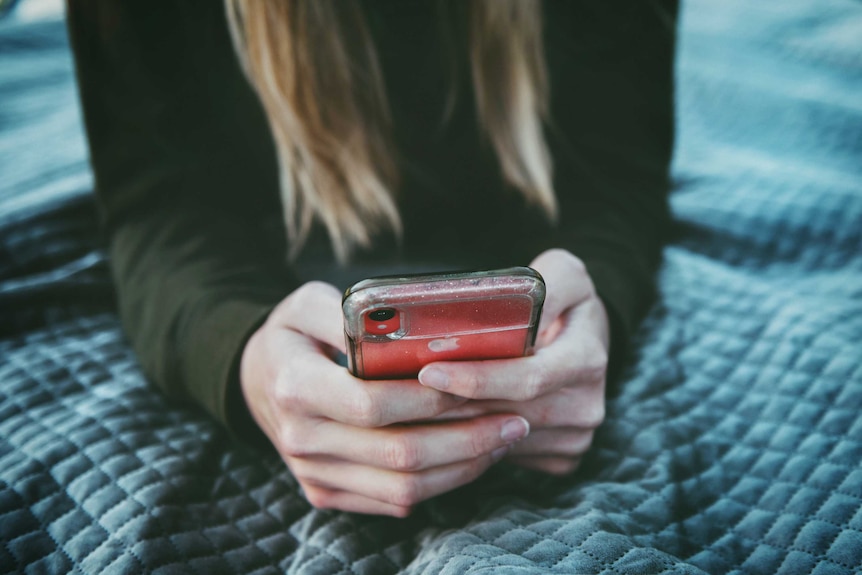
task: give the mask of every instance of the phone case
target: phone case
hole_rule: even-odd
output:
[[[545,285],[539,273],[529,267],[513,267],[499,270],[374,278],[360,281],[346,291],[342,302],[349,368],[354,375],[366,379],[414,378],[425,364],[436,361],[497,359],[522,356],[532,352],[545,293]]]

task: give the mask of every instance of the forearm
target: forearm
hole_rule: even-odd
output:
[[[235,383],[234,371],[245,340],[271,307],[296,286],[286,269],[283,231],[277,226],[267,232],[261,222],[280,218],[276,167],[266,125],[255,98],[236,63],[218,2],[69,2],[67,14],[103,227],[108,242],[123,324],[148,377],[172,396],[194,399],[221,420],[226,422],[225,395]]]
[[[555,160],[555,183],[562,207],[555,245],[567,249],[582,259],[614,322],[612,349],[615,361],[652,299],[654,275],[670,225],[668,197],[670,187],[669,172],[673,146],[674,126],[673,81],[677,4],[675,0],[647,3],[625,0],[580,7],[565,3],[548,3],[551,17],[572,18],[570,51],[549,52],[549,63],[555,68],[571,72],[554,76],[552,88],[552,127],[550,134]]]
[[[271,246],[256,244],[252,227],[227,215],[200,207],[193,215],[188,208],[178,205],[164,213],[144,213],[111,226],[110,254],[123,325],[146,374],[170,396],[199,403],[222,422],[229,423],[226,396],[231,386],[236,385],[236,372],[241,351],[252,331],[264,320],[270,309],[295,286],[281,262],[265,253]]]

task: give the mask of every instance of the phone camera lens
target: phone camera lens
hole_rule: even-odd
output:
[[[396,310],[391,308],[384,308],[380,309],[374,310],[368,313],[368,318],[375,322],[385,322],[395,317]]]

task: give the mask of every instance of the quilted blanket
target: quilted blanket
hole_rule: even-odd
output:
[[[659,274],[659,297],[636,339],[634,355],[608,399],[608,417],[582,470],[572,477],[550,478],[498,465],[476,483],[423,504],[405,521],[315,510],[303,499],[293,478],[274,456],[244,449],[200,411],[168,402],[144,380],[119,326],[91,193],[92,187],[62,16],[44,1],[22,0],[0,23],[0,573],[450,573],[792,573],[825,575],[862,572],[862,4],[857,0],[684,0],[678,66],[678,134],[672,205],[679,226]]]

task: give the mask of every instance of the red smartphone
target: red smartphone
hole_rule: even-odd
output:
[[[425,364],[437,361],[498,359],[523,356],[532,353],[545,294],[545,284],[539,273],[529,267],[515,267],[498,270],[381,277],[360,281],[346,291],[342,303],[349,369],[358,378],[373,379],[414,378]]]

